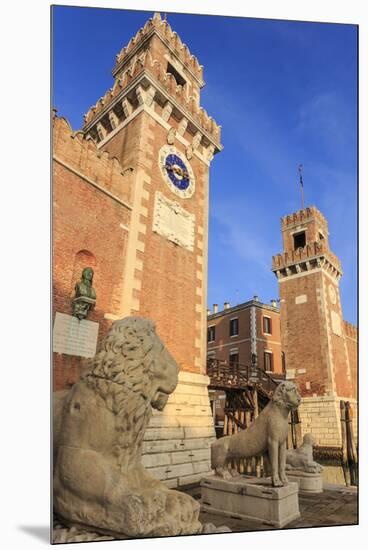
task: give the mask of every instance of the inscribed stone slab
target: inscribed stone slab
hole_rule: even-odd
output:
[[[55,317],[53,333],[53,351],[57,353],[61,353],[83,357],[90,358],[94,356],[96,351],[99,323],[90,321],[85,319],[80,321],[75,317],[65,314],[57,312]]]
[[[165,197],[160,192],[156,192],[153,222],[152,230],[178,245],[193,252],[194,246],[195,216],[184,209],[177,203],[169,200]]]

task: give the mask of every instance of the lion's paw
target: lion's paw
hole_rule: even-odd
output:
[[[216,468],[215,471],[216,475],[222,478],[223,479],[232,479],[232,476],[228,469],[221,468]]]
[[[188,495],[184,493],[180,493],[179,491],[171,491],[167,493],[166,508],[167,513],[174,517],[183,527],[190,525],[198,519],[199,511],[199,506],[198,502]]]
[[[284,486],[284,484],[279,477],[276,477],[272,478],[272,486],[275,487],[280,487]]]

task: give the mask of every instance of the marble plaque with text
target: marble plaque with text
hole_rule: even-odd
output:
[[[93,357],[96,351],[99,323],[87,320],[83,320],[79,321],[77,318],[70,315],[57,312],[55,318],[53,332],[53,352],[89,358]]]
[[[178,245],[190,251],[194,250],[195,230],[195,215],[187,211],[175,202],[171,201],[158,191],[155,195],[155,202],[153,222],[153,231],[163,236]]]

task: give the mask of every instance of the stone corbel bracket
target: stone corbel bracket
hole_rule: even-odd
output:
[[[103,146],[115,133],[143,110],[147,112],[163,125],[166,129],[170,129],[167,125],[177,127],[177,136],[186,148],[191,145],[196,155],[209,164],[216,153],[222,150],[222,145],[204,128],[199,119],[194,117],[190,112],[186,112],[185,107],[176,101],[175,97],[169,94],[161,82],[155,80],[146,72],[141,72],[135,77],[108,102],[104,101],[99,103],[101,109],[84,125],[83,134],[88,135],[97,142],[99,148]],[[156,102],[159,108],[153,107]],[[190,140],[191,134],[194,137]]]

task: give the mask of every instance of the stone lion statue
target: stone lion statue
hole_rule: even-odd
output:
[[[304,435],[302,444],[299,448],[295,449],[291,449],[287,451],[286,456],[286,470],[292,470],[296,469],[301,470],[308,473],[322,473],[323,467],[319,464],[313,460],[313,448],[314,440],[312,434],[309,433]]]
[[[230,436],[223,437],[213,443],[211,447],[211,466],[217,475],[224,478],[228,478],[239,475],[235,469],[230,472],[225,467],[232,458],[246,458],[265,455],[270,462],[272,483],[274,487],[286,485],[288,481],[285,472],[286,450],[286,444],[288,432],[288,416],[291,409],[295,409],[299,406],[301,398],[294,383],[289,381],[283,381],[277,387],[270,401],[248,428]]]
[[[198,520],[199,504],[189,495],[169,489],[161,482],[150,475],[141,464],[142,441],[152,413],[152,407],[161,411],[178,383],[178,369],[177,364],[155,332],[155,327],[151,321],[135,317],[129,317],[114,322],[102,345],[101,351],[93,358],[86,374],[68,391],[56,392],[54,402],[55,406],[54,477],[53,501],[55,511],[66,524],[86,527],[100,533],[111,534],[118,538],[179,535],[199,533],[202,527]]]

